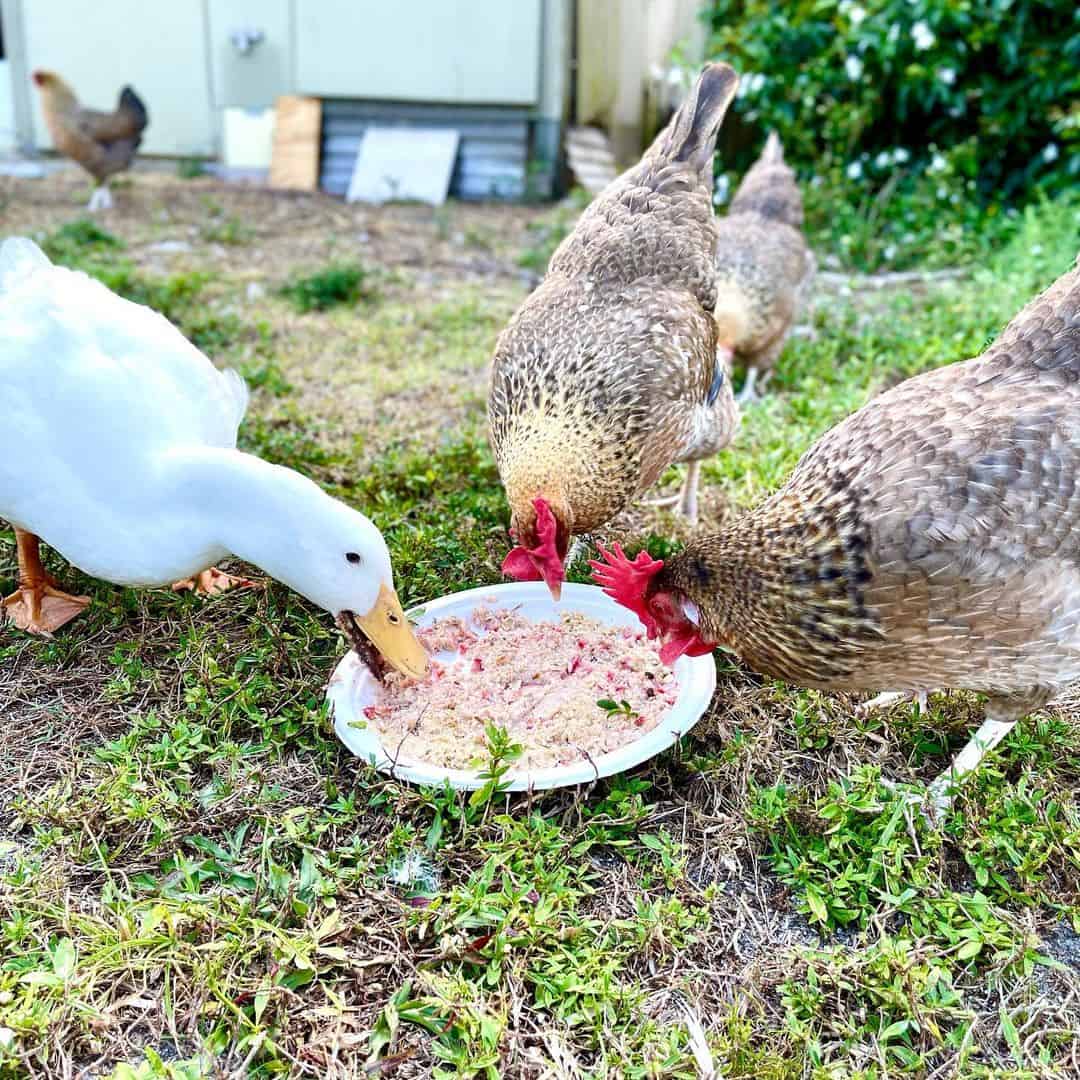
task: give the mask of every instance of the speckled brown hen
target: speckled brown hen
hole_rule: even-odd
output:
[[[107,178],[129,168],[148,122],[148,112],[143,102],[130,86],[123,87],[115,110],[108,113],[83,107],[68,84],[54,72],[39,70],[32,76],[39,89],[44,117],[57,151],[82,166],[97,182],[87,210],[109,209],[112,205]]]
[[[694,541],[665,566],[643,554],[632,564],[619,551],[593,566],[611,594],[638,612],[652,634],[664,637],[663,655],[668,662],[718,646],[734,651],[756,670],[797,684],[825,689],[919,691],[958,687],[988,694],[986,723],[930,791],[936,808],[948,806],[948,789],[1024,716],[1080,677],[1080,268],[1074,268],[1025,308],[982,356],[913,378],[876,398],[829,432],[806,453],[783,488],[724,532]]]
[[[515,314],[497,342],[491,373],[488,404],[490,437],[511,510],[511,530],[518,544],[505,561],[503,571],[519,580],[545,580],[557,598],[570,538],[606,523],[652,485],[672,462],[699,461],[727,445],[738,418],[726,370],[717,357],[714,319],[716,224],[710,201],[713,156],[718,131],[738,81],[727,64],[708,65],[685,103],[638,163],[598,195],[552,257],[546,277]],[[697,468],[692,464],[685,509],[693,515]]]
[[[717,253],[717,302],[715,310],[720,348],[747,365],[746,381],[738,401],[754,401],[756,382],[764,383],[772,371],[812,281],[816,263],[802,233],[803,205],[793,170],[784,162],[782,146],[777,135],[771,132],[760,157],[744,177],[732,201],[728,215],[720,220]]]

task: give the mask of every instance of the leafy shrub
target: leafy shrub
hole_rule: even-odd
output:
[[[778,130],[791,158],[800,165],[849,163],[850,179],[859,180],[868,172],[887,173],[894,165],[930,161],[934,154],[971,141],[975,178],[981,195],[1010,199],[1034,187],[1062,190],[1080,174],[1080,25],[1073,0],[975,0],[962,4],[944,0],[809,0],[779,5],[762,0],[713,0],[702,14],[711,27],[710,54],[730,60],[742,74],[740,119],[764,129]],[[747,165],[759,140],[753,140],[736,164]]]
[[[229,215],[217,215],[201,228],[201,236],[204,242],[215,243],[233,246],[240,246],[248,244],[256,234],[253,227],[238,217]]]
[[[177,174],[180,179],[190,180],[199,178],[208,174],[204,160],[196,157],[184,157],[179,160],[177,164]]]
[[[68,265],[87,252],[99,252],[122,249],[124,245],[120,239],[99,226],[96,222],[84,218],[67,223],[56,229],[42,241],[42,249],[53,261]]]
[[[297,278],[281,288],[280,294],[293,303],[299,312],[322,311],[339,305],[354,304],[361,299],[373,299],[375,290],[366,283],[368,272],[361,265],[335,265],[307,276]]]

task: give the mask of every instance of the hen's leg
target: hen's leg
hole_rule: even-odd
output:
[[[680,495],[679,506],[680,513],[687,519],[690,524],[696,525],[698,521],[698,488],[700,479],[701,465],[700,461],[695,460],[688,463],[688,469],[686,478]]]
[[[101,184],[96,187],[92,193],[91,197],[87,206],[87,210],[92,213],[101,210],[111,209],[113,204],[110,190],[107,184]]]
[[[1036,691],[1028,695],[1008,697],[992,697],[987,701],[986,718],[975,734],[953,760],[952,765],[929,785],[927,796],[927,812],[931,819],[938,822],[951,808],[954,790],[963,778],[976,770],[986,755],[998,745],[1021,718],[1046,702],[1051,695],[1045,691]]]
[[[678,512],[688,519],[691,524],[696,524],[698,519],[698,509],[697,496],[701,467],[700,461],[690,461],[688,465],[688,469],[685,481],[679,493],[671,495],[662,496],[652,499],[643,500],[644,505],[660,507],[678,506]]]
[[[891,692],[883,692],[856,707],[856,714],[860,716],[866,716],[875,711],[886,708],[899,702],[917,700],[921,713],[925,713],[927,706],[927,692],[923,690],[918,692],[911,691]]]
[[[756,365],[751,365],[747,370],[744,384],[736,400],[740,405],[750,403],[759,400],[759,396],[755,390],[755,386],[758,375],[758,369]]]
[[[44,569],[40,560],[39,539],[34,534],[15,528],[19,568],[19,586],[16,592],[2,601],[2,609],[17,628],[46,637],[79,615],[90,603],[89,598],[73,596],[62,591]]]
[[[195,577],[176,582],[172,586],[172,590],[177,592],[186,591],[193,591],[199,595],[208,597],[218,595],[237,587],[250,588],[258,588],[258,582],[223,572],[212,566]]]

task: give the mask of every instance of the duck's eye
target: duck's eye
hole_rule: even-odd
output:
[[[395,612],[391,611],[387,615],[388,621],[391,625],[398,625],[400,621],[399,616]]]
[[[359,553],[355,552],[347,552],[345,557],[348,562],[355,565],[361,563],[361,557]]]

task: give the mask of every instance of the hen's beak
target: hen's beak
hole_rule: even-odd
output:
[[[380,589],[375,605],[367,614],[354,616],[356,623],[385,660],[401,673],[414,678],[422,678],[426,673],[428,665],[428,655],[417,639],[394,590],[383,584]]]

